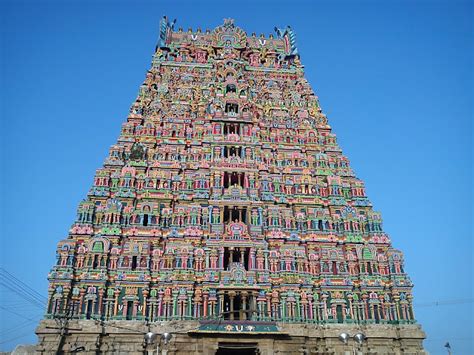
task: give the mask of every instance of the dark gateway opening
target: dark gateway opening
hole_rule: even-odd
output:
[[[253,343],[219,343],[219,347],[215,355],[256,355],[260,354],[257,348],[257,344]]]

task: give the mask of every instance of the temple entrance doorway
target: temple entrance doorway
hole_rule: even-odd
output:
[[[219,346],[216,355],[258,355],[259,353],[256,343],[219,343]]]

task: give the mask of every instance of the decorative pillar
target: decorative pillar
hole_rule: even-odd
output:
[[[246,292],[242,292],[241,294],[242,300],[242,308],[240,311],[241,316],[240,319],[242,320],[246,320],[247,318],[247,294]]]
[[[157,316],[160,318],[162,315],[163,299],[163,292],[161,291],[159,292],[158,301],[158,312]]]
[[[395,295],[394,298],[395,302],[396,314],[396,320],[400,320],[401,319],[400,312],[400,297],[397,295]]]
[[[172,300],[172,318],[176,318],[178,313],[178,294],[177,290],[173,290],[173,295],[174,293]]]
[[[114,293],[115,298],[114,303],[114,310],[113,315],[114,317],[117,316],[118,310],[118,297],[119,299],[120,290],[116,289]]]
[[[192,296],[192,290],[188,290],[187,310],[187,313],[188,319],[192,319],[192,311],[193,307]],[[196,304],[194,304],[194,307],[198,307],[198,305]]]
[[[348,296],[348,298],[350,314],[351,319],[354,319],[353,303],[353,299],[352,296]]]
[[[234,298],[235,294],[233,292],[229,292],[230,304],[230,311],[229,309],[230,315],[230,319],[233,320],[234,320]]]
[[[219,269],[223,269],[224,265],[224,248],[222,247],[220,248],[219,249]]]
[[[208,296],[209,295],[205,294],[203,296],[204,299],[203,304],[203,317],[206,318],[208,314],[208,308],[207,310],[208,304]]]
[[[139,301],[137,299],[133,301],[133,304],[132,317],[135,318],[137,317],[138,305]]]
[[[105,290],[103,288],[99,288],[98,309],[98,315],[101,316],[102,314],[103,302],[103,298]]]
[[[218,312],[219,317],[223,317],[224,315],[224,291],[219,291],[218,295],[219,295],[218,297],[219,313]]]
[[[142,291],[142,295],[143,299],[142,304],[143,309],[142,310],[142,316],[144,317],[146,316],[147,308],[147,300],[149,292],[147,289],[143,289]]]
[[[327,300],[328,296],[324,294],[322,296],[322,300],[323,314],[324,320],[326,320],[328,319],[327,310]]]
[[[254,316],[257,309],[257,298],[258,294],[257,293],[252,291],[252,295],[251,304],[252,304],[251,309],[252,313],[250,313],[250,318],[253,319],[254,319]]]
[[[84,314],[82,312],[83,303],[84,301],[84,297],[86,290],[83,288],[81,288],[80,291],[79,308],[79,309],[80,314]]]
[[[255,250],[252,246],[252,248],[250,248],[249,255],[248,266],[248,270],[254,270],[255,268]]]

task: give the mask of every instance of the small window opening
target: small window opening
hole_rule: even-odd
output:
[[[98,267],[99,263],[99,255],[94,255],[93,264],[92,266],[94,270],[95,269]]]
[[[233,84],[228,84],[226,87],[226,93],[236,93],[236,86]]]
[[[133,314],[133,301],[127,301],[127,308],[126,319],[128,320],[132,320]]]
[[[93,308],[92,310],[93,306],[93,302],[92,300],[88,300],[87,305],[86,319],[90,319],[92,314]]]
[[[224,248],[224,260],[223,267],[224,265],[224,270],[228,270],[229,266],[229,262],[230,258],[229,259],[230,252],[228,247]]]
[[[337,305],[336,308],[337,322],[339,323],[343,323],[343,314],[342,305]]]
[[[233,222],[237,221],[245,223],[247,222],[246,217],[247,213],[247,209],[245,207],[241,208],[240,209],[235,206],[232,207],[226,206],[224,208],[224,222],[227,223]]]
[[[230,134],[240,134],[240,125],[235,123],[225,123],[223,127],[223,131],[225,135]]]
[[[241,294],[237,294],[234,299],[234,318],[235,320],[239,320],[243,319],[242,314],[243,309],[242,308],[243,304],[242,303],[242,299],[240,295]]]
[[[238,104],[234,103],[226,103],[225,110],[226,113],[238,113]]]
[[[242,147],[228,147],[224,146],[223,151],[224,157],[227,158],[233,156],[239,156],[239,158],[242,154]]]
[[[244,188],[245,174],[246,173],[232,172],[224,172],[224,188],[228,188],[228,187],[236,185],[240,186]]]
[[[374,318],[376,323],[379,323],[380,322],[379,311],[379,307],[378,305],[374,305]]]
[[[228,270],[232,263],[241,263],[245,270],[249,271],[249,262],[250,248],[244,248],[224,247],[224,270]]]
[[[248,319],[248,315],[249,311],[248,307],[249,301],[247,301],[247,305],[245,308],[244,306],[241,293],[236,293],[233,297],[226,293],[224,296],[224,307],[223,318],[226,320],[243,320]],[[239,351],[234,354],[249,354],[255,352],[245,352]],[[230,354],[230,352],[222,352],[222,354]]]
[[[224,320],[230,320],[231,318],[231,310],[230,306],[231,306],[230,302],[230,298],[228,294],[225,294],[224,297],[224,309],[223,316]]]

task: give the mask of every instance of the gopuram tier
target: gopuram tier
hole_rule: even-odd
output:
[[[50,272],[47,313],[37,330],[40,354],[81,352],[89,354],[143,354],[152,349],[169,354],[345,354],[355,349],[366,354],[424,354],[422,343],[424,334],[414,318],[412,284],[404,270],[402,253],[392,247],[390,237],[383,231],[381,217],[368,200],[363,182],[355,176],[305,76],[292,28],[275,28],[275,35],[265,36],[248,35],[229,19],[212,31],[174,29],[175,23],[162,18],[158,42],[150,68],[116,142],[96,175],[86,198],[79,205],[76,219],[67,236],[57,246],[57,261]],[[155,339],[143,337],[149,332]]]

